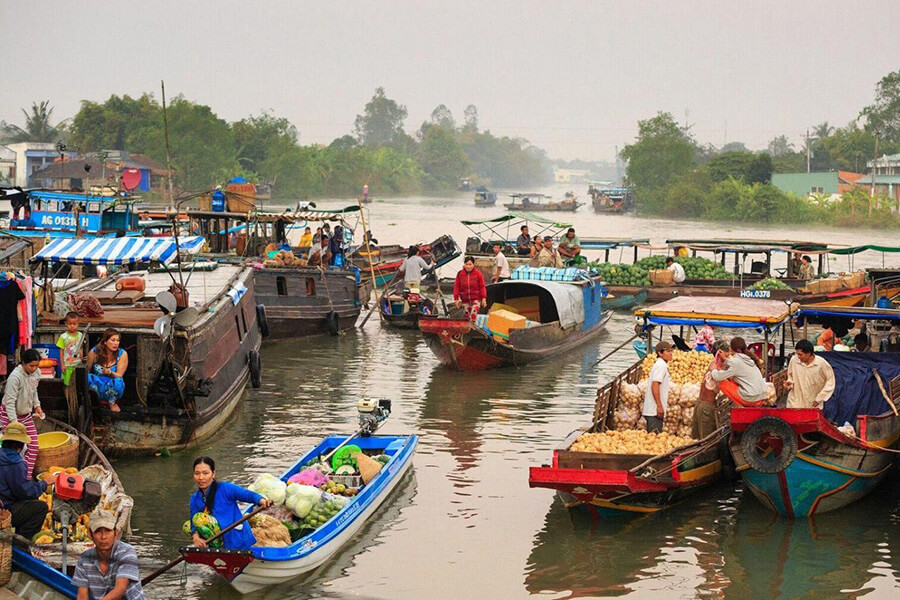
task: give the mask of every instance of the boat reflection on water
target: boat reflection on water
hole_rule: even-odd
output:
[[[538,534],[525,568],[525,588],[530,594],[556,592],[555,598],[646,597],[654,592],[702,597],[787,600],[835,597],[838,592],[856,598],[898,598],[900,583],[893,558],[900,549],[900,479],[895,479],[878,498],[870,497],[852,508],[808,519],[786,520],[763,508],[750,494],[741,494],[741,485],[722,484],[694,503],[684,503],[668,510],[648,516],[595,519],[586,511],[570,511],[555,497]],[[883,528],[871,528],[871,522],[885,523]]]

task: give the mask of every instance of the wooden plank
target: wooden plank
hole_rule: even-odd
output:
[[[124,290],[120,291],[112,290],[99,290],[88,293],[93,296],[103,305],[129,305],[141,300],[145,297],[145,292],[136,290]]]
[[[755,323],[765,322],[776,323],[783,321],[789,316],[789,310],[783,301],[776,300],[691,296],[679,296],[648,308],[635,311],[635,315],[674,318],[743,321]]]

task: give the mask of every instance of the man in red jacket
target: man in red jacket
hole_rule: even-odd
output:
[[[486,299],[486,287],[482,274],[475,267],[474,258],[467,256],[464,260],[464,268],[457,274],[454,285],[454,300],[457,308],[462,307],[466,312],[469,319],[473,321]]]

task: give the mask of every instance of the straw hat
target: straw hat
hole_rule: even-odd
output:
[[[26,445],[31,442],[31,438],[27,432],[25,426],[20,422],[16,421],[8,424],[0,440],[0,442],[5,441],[16,441]]]

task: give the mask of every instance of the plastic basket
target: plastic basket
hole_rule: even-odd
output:
[[[34,473],[42,473],[47,471],[54,466],[66,468],[74,467],[78,467],[78,457],[79,443],[78,438],[74,436],[70,436],[69,442],[63,445],[51,448],[40,449],[37,456],[34,469]]]
[[[12,545],[10,540],[5,540],[0,543],[0,587],[4,586],[10,581],[12,570]],[[11,514],[8,510],[0,509],[0,530],[7,532],[11,532]]]

